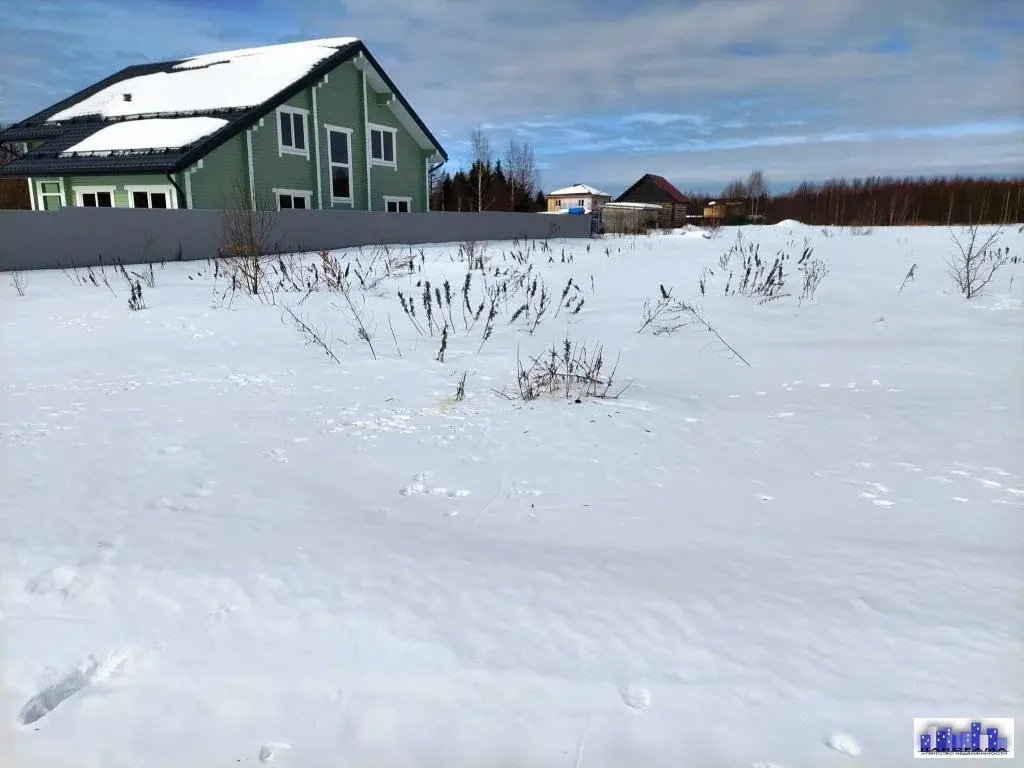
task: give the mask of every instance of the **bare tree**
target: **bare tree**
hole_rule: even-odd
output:
[[[1005,266],[1009,260],[1009,248],[1000,248],[998,242],[1003,229],[1001,225],[985,235],[980,231],[985,213],[983,208],[975,223],[967,226],[962,234],[958,236],[950,227],[950,235],[957,249],[948,262],[949,272],[959,291],[968,299],[980,295],[1001,267]]]
[[[727,184],[723,190],[722,195],[723,199],[729,200],[734,199],[741,199],[747,197],[747,189],[745,183],[740,179],[735,179]]]
[[[758,214],[760,202],[768,197],[768,191],[764,176],[763,170],[759,169],[754,169],[748,176],[745,187],[746,194],[751,200],[752,214]]]
[[[494,154],[488,137],[482,127],[478,126],[470,133],[470,140],[473,159],[473,167],[471,172],[473,192],[476,202],[476,208],[478,212],[483,211],[485,207],[485,200],[489,179],[490,169],[494,159]]]
[[[510,203],[511,210],[528,209],[534,195],[536,171],[535,153],[532,144],[525,140],[518,140],[512,136],[506,146],[504,159],[505,167],[505,172],[511,186]]]

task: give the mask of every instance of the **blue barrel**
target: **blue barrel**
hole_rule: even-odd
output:
[[[583,215],[586,213],[586,209],[583,207],[573,207],[568,209],[568,215]]]

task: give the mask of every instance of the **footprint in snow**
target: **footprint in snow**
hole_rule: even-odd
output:
[[[852,757],[858,756],[861,751],[861,747],[853,737],[847,734],[841,733],[832,733],[824,739],[824,744],[834,750]]]
[[[631,683],[620,688],[619,693],[624,703],[631,708],[640,711],[645,711],[650,707],[651,701],[651,694],[647,688]]]
[[[259,761],[263,764],[272,764],[283,750],[291,749],[291,745],[281,742],[272,742],[261,745],[258,754]]]
[[[18,721],[25,725],[36,723],[73,696],[91,687],[109,680],[121,673],[129,659],[129,653],[122,651],[111,654],[103,660],[91,657],[85,662],[58,679],[29,699],[19,712]]]
[[[399,490],[399,494],[404,496],[427,495],[446,496],[450,498],[460,498],[470,495],[470,491],[465,489],[450,489],[443,487],[435,487],[424,482],[432,477],[432,473],[428,472],[421,472],[414,475],[412,483],[402,486]]]

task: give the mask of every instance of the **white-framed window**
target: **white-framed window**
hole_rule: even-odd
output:
[[[330,198],[332,203],[351,203],[353,199],[352,148],[351,138],[352,129],[331,125],[325,125],[328,139],[328,147]]]
[[[370,150],[371,164],[397,168],[397,153],[396,149],[397,139],[397,129],[386,126],[374,124],[368,124],[370,136]]]
[[[278,108],[278,134],[279,156],[286,154],[301,155],[308,159],[309,155],[307,124],[308,126],[308,111],[297,107],[283,106]]]
[[[39,210],[53,210],[65,206],[66,202],[63,185],[60,180],[41,180],[37,181],[36,194],[37,206]]]
[[[115,207],[114,204],[115,187],[76,187],[75,190],[77,207],[104,207],[108,208]]]
[[[307,209],[311,209],[311,201],[312,195],[311,191],[305,190],[282,189],[274,188],[272,191],[277,202],[278,210]]]
[[[409,213],[411,209],[411,197],[402,197],[384,196],[385,209],[387,212],[400,213]]]
[[[126,186],[125,189],[128,194],[129,206],[133,208],[142,208],[163,209],[176,208],[176,197],[173,187],[169,186]]]
[[[561,207],[562,209],[562,202],[564,202],[560,199],[556,199],[556,208],[560,209]]]

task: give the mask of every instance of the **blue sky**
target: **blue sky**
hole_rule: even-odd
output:
[[[379,0],[37,0],[7,3],[0,17],[0,121],[16,121],[128,64],[313,37],[358,36],[364,40],[451,154],[453,171],[465,157],[472,126],[484,125],[497,149],[515,134],[535,145],[545,189],[583,181],[616,194],[645,172],[660,173],[684,189],[719,190],[725,182],[758,166],[777,190],[803,179],[880,174],[1024,174],[1024,3],[1008,0]]]

